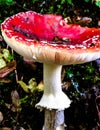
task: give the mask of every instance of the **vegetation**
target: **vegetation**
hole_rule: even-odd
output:
[[[4,130],[5,126],[9,130],[11,128],[14,130],[18,130],[22,129],[29,130],[41,130],[44,121],[43,115],[44,115],[43,111],[41,112],[35,108],[35,104],[40,100],[43,90],[42,64],[38,63],[35,63],[28,61],[14,52],[11,48],[8,47],[0,35],[0,130]],[[62,87],[63,91],[67,94],[72,101],[71,107],[65,110],[65,122],[67,125],[67,130],[99,130],[100,126],[99,122],[100,120],[100,105],[100,89],[99,91],[100,85],[100,60],[98,60],[80,65],[63,66],[62,75]],[[19,12],[31,10],[44,14],[45,13],[59,14],[68,19],[68,22],[82,25],[83,26],[96,27],[100,28],[100,0],[42,0],[0,0],[0,23],[2,23],[6,18],[15,14]],[[85,17],[91,18],[91,22],[83,21]]]

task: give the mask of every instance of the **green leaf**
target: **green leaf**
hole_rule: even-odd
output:
[[[25,104],[26,103],[28,99],[28,95],[24,96],[26,97],[20,99],[20,105],[23,104]]]
[[[4,59],[2,58],[0,58],[0,69],[1,69],[6,66],[6,63]]]
[[[14,1],[12,0],[0,0],[0,5],[13,5],[14,3]]]
[[[95,71],[93,66],[87,66],[86,69],[88,73],[89,71],[89,74],[91,74]]]
[[[61,4],[64,4],[66,0],[61,0]]]
[[[66,0],[68,4],[73,5],[72,0]]]
[[[22,81],[18,81],[18,82],[24,91],[27,93],[29,92],[28,86]]]
[[[9,5],[13,5],[14,3],[14,1],[12,0],[6,0],[6,4]]]
[[[100,9],[100,1],[96,1],[95,5],[96,3],[96,7],[97,5]]]
[[[85,2],[89,2],[91,0],[84,0]]]

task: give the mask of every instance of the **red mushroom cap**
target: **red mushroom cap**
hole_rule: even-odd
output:
[[[46,14],[42,15],[38,13],[31,11],[27,11],[29,12],[22,12],[15,15],[7,19],[1,24],[1,28],[2,34],[5,40],[8,44],[11,47],[18,53],[23,56],[30,59],[33,59],[38,62],[53,63],[66,65],[71,64],[78,64],[91,61],[100,58],[100,29],[84,27],[82,27],[78,25],[71,24],[69,25],[65,22],[61,16],[59,16],[51,14]]]

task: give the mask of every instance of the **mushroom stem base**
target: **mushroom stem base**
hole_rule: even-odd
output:
[[[45,121],[44,125],[43,130],[64,130],[64,111],[63,110],[61,111],[53,110],[55,109],[51,110],[45,109]]]
[[[56,122],[55,124],[56,118],[56,110],[49,110],[45,109],[45,122],[44,127],[45,129],[43,130],[56,130]]]

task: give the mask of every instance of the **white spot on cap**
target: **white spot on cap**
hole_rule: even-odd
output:
[[[70,45],[70,49],[71,47],[72,49],[76,47],[74,45]]]

